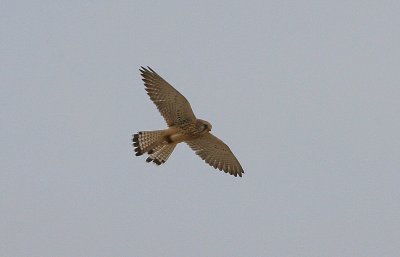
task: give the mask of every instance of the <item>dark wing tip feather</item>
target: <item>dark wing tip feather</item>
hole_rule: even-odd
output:
[[[143,75],[145,73],[153,73],[157,74],[153,69],[148,66],[146,67],[148,68],[141,66],[140,66],[139,70],[142,74]]]
[[[147,66],[148,70],[149,70],[153,73],[157,74],[151,67]]]

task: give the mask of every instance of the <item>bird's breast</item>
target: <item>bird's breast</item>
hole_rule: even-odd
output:
[[[196,138],[200,135],[196,128],[193,124],[184,124],[187,126],[178,126],[170,127],[166,136],[166,141],[169,143],[179,143],[185,141],[191,140]]]

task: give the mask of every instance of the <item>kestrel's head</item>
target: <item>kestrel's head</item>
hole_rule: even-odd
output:
[[[203,133],[211,131],[212,127],[212,126],[209,122],[199,119],[197,119],[196,123],[196,127],[197,127],[199,131]]]

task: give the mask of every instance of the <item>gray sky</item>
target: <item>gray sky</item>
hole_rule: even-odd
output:
[[[3,1],[0,5],[0,85],[1,89],[0,128],[0,256],[316,256],[398,256],[400,252],[400,102],[400,3],[396,1],[217,1]],[[213,133],[225,141],[237,156],[246,172],[242,179],[215,170],[206,164],[185,145],[179,145],[165,165],[157,167],[134,155],[130,136],[137,131],[166,128],[164,121],[146,94],[137,69],[148,64],[188,98],[197,116],[213,123]]]

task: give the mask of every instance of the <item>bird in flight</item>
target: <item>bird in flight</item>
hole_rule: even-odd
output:
[[[167,123],[168,128],[163,130],[147,131],[142,131],[133,135],[133,145],[137,157],[146,153],[150,156],[145,160],[148,162],[153,162],[158,165],[165,163],[178,143],[185,142],[202,159],[211,166],[234,176],[242,177],[244,171],[239,162],[230,149],[225,143],[210,133],[212,126],[209,122],[196,118],[187,99],[181,94],[165,80],[149,67],[145,68],[141,67],[140,71],[147,93]]]

